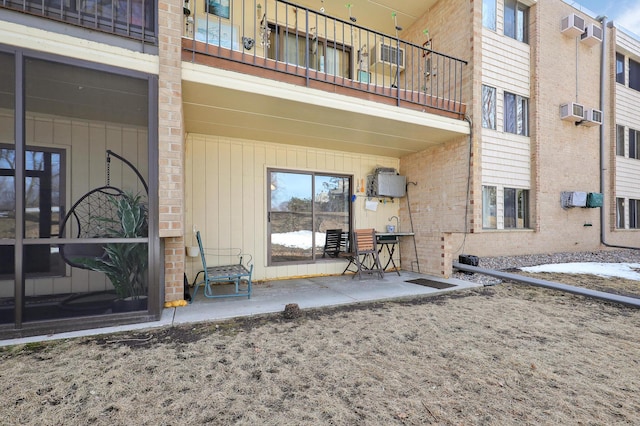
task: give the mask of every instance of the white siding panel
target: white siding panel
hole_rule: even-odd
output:
[[[640,92],[633,89],[631,89],[620,84],[616,84],[616,124],[625,126],[640,130]]]
[[[186,148],[185,241],[189,244],[195,244],[193,232],[194,227],[202,233],[205,247],[237,247],[252,255],[256,280],[272,279],[297,276],[341,273],[345,266],[344,262],[322,262],[315,264],[293,265],[267,267],[267,226],[266,219],[267,187],[266,174],[268,168],[277,168],[329,172],[352,175],[354,187],[377,167],[399,168],[399,160],[395,158],[362,155],[253,141],[230,139],[207,135],[188,134]],[[354,221],[356,227],[373,227],[382,230],[390,217],[398,214],[399,203],[381,203],[376,212],[364,210],[365,198],[359,193],[353,207],[355,212]],[[201,267],[199,258],[188,258],[186,264],[188,278],[192,279]]]
[[[484,131],[482,141],[482,180],[483,184],[492,185],[500,185],[527,188],[531,185],[530,141],[528,137],[524,137],[496,132],[490,131]]]
[[[616,197],[640,198],[640,160],[627,158],[617,157],[616,162]]]
[[[483,83],[489,85],[502,88],[508,91],[524,96],[530,97],[530,48],[528,44],[522,43],[489,30],[483,29],[482,46],[482,55]]]
[[[625,53],[633,56],[640,57],[640,41],[630,36],[622,31],[618,30],[617,33],[616,42],[617,48]]]

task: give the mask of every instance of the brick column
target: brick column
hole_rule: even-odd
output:
[[[159,233],[165,244],[165,301],[179,300],[183,298],[184,248],[184,200],[183,196],[184,186],[184,138],[181,81],[181,43],[183,16],[182,2],[159,0],[158,4],[159,34],[159,186]]]

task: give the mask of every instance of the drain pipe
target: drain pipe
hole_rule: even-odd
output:
[[[603,37],[602,42],[600,72],[600,110],[603,111],[603,118],[605,109],[605,87],[608,82],[606,77],[607,41],[607,33],[606,31],[607,17],[602,15],[596,18],[602,25],[602,29]],[[605,162],[605,128],[603,119],[603,123],[600,127],[600,193],[605,194],[605,171],[607,170]],[[607,247],[625,249],[640,250],[640,247],[634,247],[608,244],[606,241],[606,229],[605,222],[606,216],[605,207],[600,207],[600,240],[601,244]]]
[[[454,262],[452,267],[464,271],[478,273],[491,276],[505,280],[509,280],[540,287],[552,289],[611,302],[621,304],[632,307],[640,308],[640,298],[636,298],[625,296],[599,291],[553,282],[495,270],[486,269],[456,262]]]

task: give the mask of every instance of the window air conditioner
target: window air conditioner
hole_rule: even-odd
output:
[[[590,47],[602,42],[603,34],[602,28],[599,26],[594,24],[590,24],[586,26],[585,30],[581,36],[581,42]]]
[[[571,192],[571,194],[569,200],[569,207],[586,207],[587,196],[587,192],[578,191],[580,192]]]
[[[571,121],[575,122],[584,120],[584,107],[583,105],[571,102],[572,103],[568,103],[560,105],[560,115],[562,120]]]
[[[595,126],[602,125],[602,121],[603,117],[602,111],[594,109],[587,109],[585,112],[585,116],[584,121],[580,124],[588,126]]]
[[[585,27],[585,23],[584,19],[579,16],[575,14],[571,14],[561,19],[561,32],[566,35],[570,37],[575,37],[579,36],[584,33]]]
[[[375,48],[371,55],[371,66],[381,65],[394,68],[399,65],[400,70],[404,70],[405,66],[405,53],[404,49],[390,44],[381,43],[377,43]]]

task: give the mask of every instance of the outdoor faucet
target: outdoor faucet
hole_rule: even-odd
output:
[[[396,227],[395,229],[397,233],[399,230],[399,218],[397,216],[393,216],[389,218],[388,217],[388,221],[390,221],[395,218],[396,222]]]

